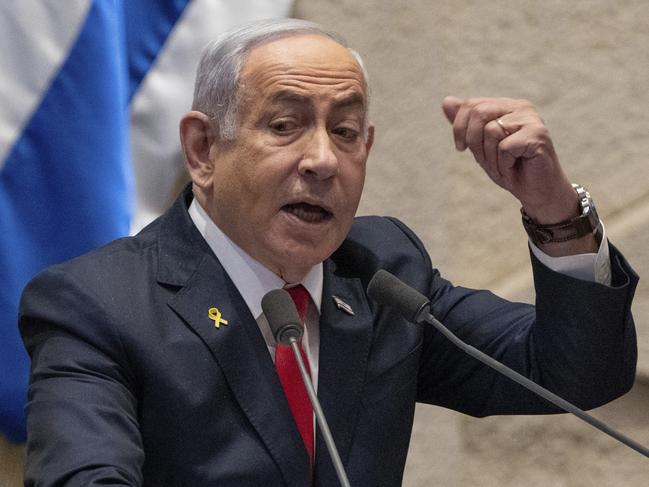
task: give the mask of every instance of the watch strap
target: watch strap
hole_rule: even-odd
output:
[[[589,234],[596,234],[601,226],[597,214],[594,204],[588,192],[581,185],[573,184],[578,197],[577,205],[579,214],[572,218],[558,223],[543,225],[536,223],[521,207],[521,212],[523,225],[531,241],[537,244],[542,244],[558,242],[564,242],[582,237]]]

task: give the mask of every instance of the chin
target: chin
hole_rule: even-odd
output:
[[[311,243],[296,243],[290,244],[284,247],[284,251],[286,258],[286,262],[290,267],[297,268],[310,268],[326,260],[336,249],[340,245],[333,242],[315,244]]]
[[[299,251],[291,252],[288,257],[289,265],[309,268],[322,262],[328,258],[331,254],[327,249],[323,249],[310,247],[305,249],[300,249]]]

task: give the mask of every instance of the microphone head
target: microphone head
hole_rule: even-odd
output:
[[[292,338],[299,340],[303,332],[303,326],[293,300],[288,292],[283,289],[274,289],[265,294],[261,302],[262,309],[267,319],[273,334],[277,343],[285,345],[289,345]]]
[[[420,317],[422,311],[427,308],[430,302],[428,298],[393,275],[382,269],[375,273],[368,286],[367,291],[368,296],[379,303],[384,305],[393,307],[397,309],[403,317],[412,322],[418,322],[422,321]]]

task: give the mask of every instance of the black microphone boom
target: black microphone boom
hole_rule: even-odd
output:
[[[403,317],[412,322],[419,323],[426,322],[432,325],[444,336],[461,350],[559,408],[574,415],[615,439],[649,458],[649,449],[613,429],[606,424],[565,400],[472,346],[465,343],[434,317],[429,311],[430,301],[425,296],[385,270],[380,270],[375,273],[368,286],[367,291],[368,296],[381,304],[395,307]]]

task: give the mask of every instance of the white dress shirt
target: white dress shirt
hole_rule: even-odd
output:
[[[582,254],[558,257],[552,257],[546,254],[530,241],[529,242],[532,251],[538,260],[552,270],[579,279],[587,281],[594,282],[610,286],[611,282],[611,270],[609,249],[604,226],[600,221],[602,232],[602,238],[597,254],[593,253]]]

